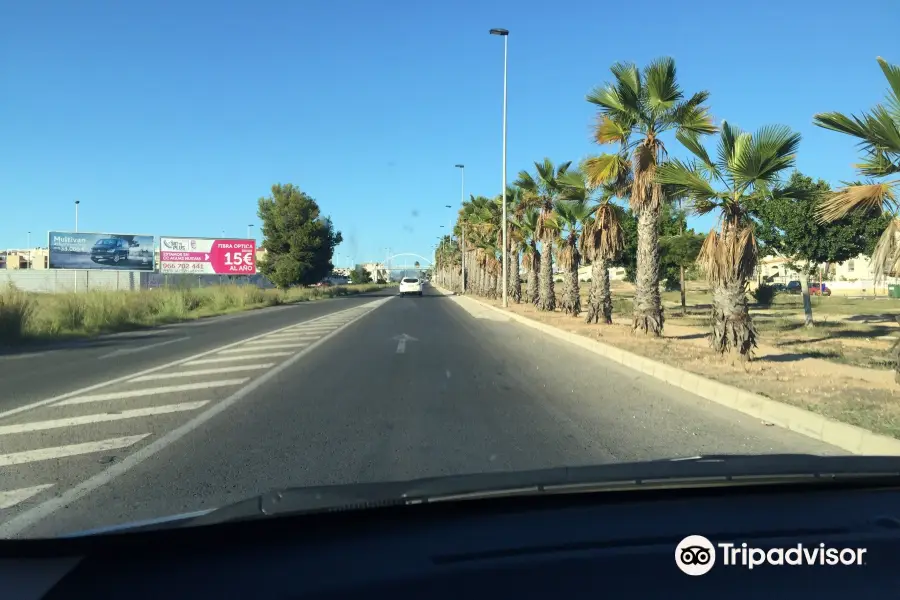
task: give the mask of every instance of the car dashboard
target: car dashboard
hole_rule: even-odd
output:
[[[389,597],[458,598],[478,592],[506,597],[582,598],[613,597],[758,598],[763,589],[768,597],[882,597],[900,590],[900,571],[896,567],[900,538],[900,490],[894,488],[782,489],[760,486],[736,491],[730,487],[629,493],[559,494],[472,501],[444,502],[253,519],[221,524],[67,539],[6,541],[0,543],[0,597],[9,600],[73,598],[296,598],[321,599]],[[864,564],[849,566],[726,566],[719,560],[705,576],[688,576],[675,565],[675,550],[680,540],[691,534],[762,548],[792,546],[865,547]]]

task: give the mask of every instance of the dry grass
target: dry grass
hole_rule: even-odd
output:
[[[40,294],[23,292],[11,286],[0,292],[0,344],[13,344],[33,339],[88,336],[102,333],[115,332],[276,305],[358,294],[376,290],[386,286],[372,284],[319,288],[294,288],[285,292],[248,286],[227,285],[202,288],[161,288],[133,291],[93,291],[81,293]]]

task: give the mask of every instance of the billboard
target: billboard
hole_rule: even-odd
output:
[[[104,233],[94,233],[49,231],[49,247],[48,265],[50,269],[72,269],[150,271],[154,271],[154,235]]]
[[[171,274],[213,274],[236,275],[252,275],[256,273],[256,241],[248,239],[231,239],[164,237],[160,238],[160,273]]]

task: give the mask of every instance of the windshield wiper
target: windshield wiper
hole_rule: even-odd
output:
[[[516,496],[546,493],[567,493],[636,488],[650,485],[681,486],[712,484],[782,483],[844,481],[848,478],[895,479],[900,483],[900,457],[884,456],[821,456],[805,454],[782,454],[778,455],[709,455],[672,459],[514,472],[485,473],[427,478],[405,481],[364,483],[291,488],[274,491],[200,514],[195,513],[159,522],[159,527],[206,525],[276,515],[357,510],[381,507],[467,499],[484,499],[501,496]]]

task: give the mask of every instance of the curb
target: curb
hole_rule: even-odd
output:
[[[900,455],[900,440],[845,423],[741,389],[694,374],[580,335],[568,332],[486,303],[470,296],[459,296],[436,286],[432,286],[443,294],[468,300],[503,314],[513,320],[554,337],[571,343],[600,356],[708,400],[781,427],[859,455]]]

